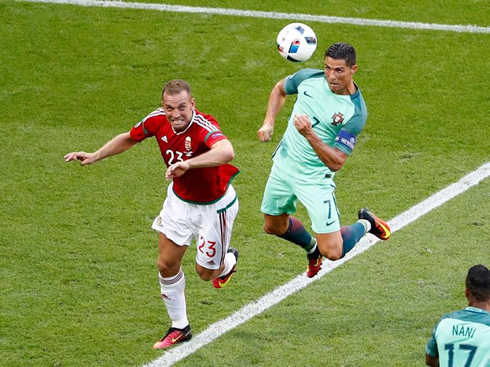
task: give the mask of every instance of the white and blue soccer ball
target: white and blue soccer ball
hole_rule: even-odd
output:
[[[278,50],[282,57],[293,62],[303,62],[308,60],[314,53],[317,47],[317,37],[313,30],[308,26],[302,23],[291,23],[284,27],[279,33],[277,37],[277,44]]]

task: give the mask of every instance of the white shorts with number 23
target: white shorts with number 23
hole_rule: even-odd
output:
[[[167,195],[160,213],[155,219],[152,225],[153,229],[164,234],[169,239],[180,246],[190,246],[193,238],[196,238],[197,251],[196,262],[203,267],[209,269],[218,269],[222,263],[230,243],[232,228],[239,206],[235,190],[231,184],[223,197],[213,204],[205,205],[192,204],[179,199],[172,190],[172,182],[167,189]]]

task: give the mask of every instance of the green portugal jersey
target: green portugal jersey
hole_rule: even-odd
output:
[[[438,322],[432,332],[431,337],[426,347],[426,353],[431,356],[439,358],[439,365],[442,367],[490,367],[490,313],[479,308],[471,307],[467,307],[466,309],[444,315]]]
[[[295,115],[307,115],[315,132],[324,143],[331,147],[336,148],[349,155],[353,152],[359,134],[365,126],[367,115],[367,109],[359,88],[353,95],[337,95],[331,91],[323,70],[311,69],[304,69],[286,78],[284,86],[286,94],[298,94],[284,135],[274,154],[274,164],[289,175],[300,178],[308,177],[308,182],[321,181],[328,177],[333,177],[333,173],[320,159],[305,137],[299,133],[294,125],[293,119]]]

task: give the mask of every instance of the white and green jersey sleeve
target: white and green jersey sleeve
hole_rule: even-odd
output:
[[[319,158],[309,143],[296,129],[293,122],[294,115],[305,114],[309,117],[314,130],[322,141],[326,144],[342,151],[347,155],[351,154],[355,146],[359,134],[365,126],[367,115],[367,109],[359,89],[352,95],[337,95],[331,91],[324,74],[323,70],[311,69],[304,69],[286,78],[284,87],[286,94],[298,94],[284,135],[274,155],[274,163],[287,172],[296,177],[307,176],[309,180],[321,180],[328,174],[333,174]]]
[[[472,367],[490,367],[490,313],[479,308],[471,307],[467,307],[466,309],[444,315],[439,321],[434,328],[430,339],[426,347],[426,353],[431,356],[439,358],[439,365],[442,367],[455,367],[459,366]]]

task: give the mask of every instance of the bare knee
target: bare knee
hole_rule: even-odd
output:
[[[172,262],[165,258],[161,256],[159,256],[157,260],[157,266],[161,276],[166,277],[174,276],[175,275],[179,272],[180,268],[180,263]]]
[[[217,270],[207,269],[201,266],[196,264],[196,271],[201,279],[205,281],[209,281],[215,278],[220,274],[220,270]]]
[[[337,236],[335,233],[327,235],[317,235],[318,247],[319,250],[322,255],[332,261],[338,260],[342,258],[343,250],[343,241],[340,235]]]
[[[336,250],[331,250],[325,251],[325,252],[320,250],[320,252],[323,256],[332,261],[339,260],[341,257],[342,259],[342,250],[339,251],[335,249]]]
[[[270,225],[269,225],[266,223],[265,222],[263,229],[264,227],[264,231],[268,234],[275,235],[280,235],[284,234],[287,230],[287,227],[284,229],[281,228],[276,226]]]
[[[265,215],[264,231],[268,234],[277,235],[281,235],[285,234],[288,229],[289,223],[289,218],[287,215],[275,216],[271,216]]]
[[[216,277],[214,277],[208,272],[198,272],[198,274],[202,280],[207,281],[209,281],[215,278]]]
[[[171,240],[167,238],[163,233],[159,233],[159,255],[157,261],[157,266],[162,277],[171,277],[176,275],[180,271],[183,256],[187,249],[187,246],[180,246]]]

